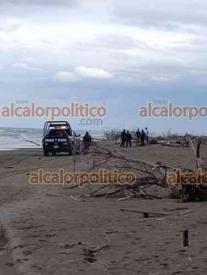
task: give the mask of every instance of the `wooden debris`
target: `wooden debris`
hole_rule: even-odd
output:
[[[158,216],[165,216],[170,214],[168,213],[164,213],[158,212],[160,213],[156,212],[149,212],[137,210],[120,209],[120,211],[124,212],[128,212],[135,213],[144,214],[142,215],[146,218],[147,217],[149,217],[149,215]]]
[[[126,182],[123,184],[115,183],[110,183],[99,185],[96,189],[89,193],[82,196],[93,197],[103,197],[101,198],[117,197],[118,201],[121,201],[134,198],[149,199],[160,199],[163,197],[156,195],[159,193],[155,190],[165,189],[173,194],[173,188],[167,184],[167,177],[168,171],[176,171],[176,168],[167,166],[160,162],[154,163],[147,161],[127,157],[108,147],[101,146],[94,141],[90,149],[92,160],[91,166],[88,172],[101,168],[108,169],[113,169],[123,171],[128,171],[133,172],[136,176],[136,181],[130,184]],[[184,137],[177,137],[173,139],[161,139],[156,141],[163,146],[182,147],[190,147],[193,152],[195,160],[195,169],[206,169],[205,163],[201,155],[201,144],[205,143],[203,140],[196,140],[196,146],[194,140],[189,135]],[[196,184],[184,184],[180,183],[179,186],[175,185],[177,191],[176,194],[179,199],[184,202],[189,201],[207,200],[207,187]],[[72,189],[79,187],[79,183],[72,186],[66,184],[63,188]],[[184,172],[193,170],[183,167],[179,167],[180,170]],[[191,212],[184,212],[178,215],[184,215]],[[74,164],[74,172],[75,170],[75,162]]]
[[[193,151],[196,163],[196,168],[199,169],[203,169],[204,167],[204,162],[200,155],[200,148],[202,141],[200,140],[198,141],[197,146],[196,148],[190,136],[187,137],[187,138],[190,146]]]
[[[178,216],[184,215],[188,214],[192,212],[192,210],[185,210],[185,211],[178,213]]]
[[[125,198],[124,196],[119,201],[131,198],[155,199],[160,199],[160,197],[146,192],[146,189],[155,186],[163,188],[168,188],[166,181],[166,174],[168,168],[160,163],[156,164],[146,161],[128,158],[108,148],[98,145],[94,142],[92,147],[91,145],[93,162],[92,168],[89,171],[100,168],[107,167],[110,169],[114,168],[115,170],[128,171],[134,171],[134,173],[138,173],[136,180],[133,184],[128,184],[110,183],[99,186],[97,189],[88,194],[91,197],[103,197],[105,198],[117,195],[125,194]],[[119,165],[114,165],[110,162],[115,160],[119,160]],[[144,176],[139,176],[142,174]]]
[[[183,245],[184,247],[188,247],[189,245],[189,237],[188,230],[185,230],[183,233]]]

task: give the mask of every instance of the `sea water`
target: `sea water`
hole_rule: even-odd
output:
[[[10,150],[14,149],[33,148],[41,148],[42,146],[43,130],[41,129],[21,128],[12,128],[0,127],[0,150]],[[89,131],[93,138],[104,138],[104,133],[105,132],[92,130],[93,131]],[[79,134],[82,136],[84,135],[85,131],[78,130],[75,132]]]

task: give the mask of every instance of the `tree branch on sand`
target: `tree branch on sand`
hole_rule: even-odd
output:
[[[153,199],[161,199],[160,193],[163,192],[167,195],[170,195],[182,201],[199,200],[201,196],[207,200],[207,187],[203,186],[199,186],[199,191],[196,184],[184,184],[176,182],[171,185],[168,182],[168,172],[176,172],[177,168],[164,165],[160,162],[154,163],[140,159],[134,159],[123,155],[107,145],[103,146],[98,143],[94,142],[93,143],[90,150],[92,161],[92,166],[87,172],[93,171],[94,172],[99,169],[104,169],[109,170],[113,169],[119,172],[132,172],[136,175],[134,183],[104,182],[105,183],[95,185],[96,189],[84,195],[86,197],[105,197],[103,198],[118,196],[123,196],[118,200],[123,200],[132,198]],[[207,166],[200,155],[200,150],[202,142],[198,141],[196,148],[191,137],[185,136],[181,143],[193,150],[195,159],[196,168],[206,169]],[[183,167],[179,167],[180,172],[193,172],[193,170]],[[174,142],[171,144],[174,146]]]

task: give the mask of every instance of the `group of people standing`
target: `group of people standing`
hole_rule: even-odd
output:
[[[126,129],[124,129],[121,134],[121,142],[120,146],[123,147],[131,147],[132,143],[131,140],[132,142],[132,136],[130,132],[125,130]]]
[[[148,128],[145,128],[145,132],[142,128],[141,132],[139,129],[136,131],[136,139],[137,145],[141,144],[141,146],[145,146],[144,145],[149,143],[149,133]]]
[[[136,136],[136,143],[137,145],[141,144],[141,146],[143,146],[149,142],[149,135],[148,128],[145,128],[145,132],[143,129],[141,131],[138,129],[135,134]],[[123,147],[131,147],[132,145],[132,134],[124,129],[121,133],[121,141],[120,146]]]

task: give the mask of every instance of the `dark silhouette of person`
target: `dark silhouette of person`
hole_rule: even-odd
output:
[[[138,129],[136,132],[136,136],[137,146],[140,142],[140,138],[141,134],[139,128]]]
[[[89,132],[86,132],[84,138],[83,136],[83,141],[86,142],[91,143],[92,140],[90,135]]]
[[[125,147],[126,141],[126,130],[124,129],[121,134],[121,141],[120,145],[121,147]]]
[[[149,142],[149,132],[147,126],[145,129],[145,134],[146,144],[150,143]]]
[[[141,146],[144,146],[145,144],[145,138],[146,136],[144,130],[141,131],[141,137],[140,135],[141,141]]]
[[[92,139],[89,133],[87,132],[86,132],[83,138],[83,150],[84,154],[86,154],[90,151],[89,150],[90,145],[91,147]]]
[[[130,146],[131,148],[131,143],[132,137],[131,133],[128,131],[127,130],[126,137],[126,147]]]

